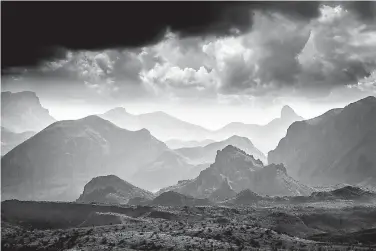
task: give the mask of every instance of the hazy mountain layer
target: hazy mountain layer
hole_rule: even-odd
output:
[[[233,135],[237,135],[249,138],[255,145],[259,149],[265,153],[276,147],[280,139],[284,137],[288,128],[292,123],[296,121],[303,120],[303,118],[296,114],[290,106],[284,106],[281,111],[281,115],[280,118],[277,118],[265,125],[251,124],[247,124],[239,122],[235,122],[231,123],[220,129],[215,132],[213,138],[219,140],[227,138]]]
[[[191,160],[192,163],[213,163],[216,157],[217,151],[222,149],[229,145],[232,145],[245,151],[251,155],[256,159],[260,160],[264,163],[266,163],[266,158],[264,154],[253,145],[251,141],[247,138],[234,135],[227,139],[219,142],[215,142],[203,147],[182,148],[174,150],[177,152]]]
[[[203,147],[207,145],[215,142],[214,140],[208,139],[200,141],[196,141],[194,140],[190,141],[186,141],[177,139],[173,139],[165,142],[167,146],[171,149],[175,149],[193,147]]]
[[[1,125],[11,131],[18,133],[28,131],[33,131],[37,132],[41,130],[56,121],[49,113],[49,111],[41,106],[39,99],[34,92],[26,91],[14,93],[8,92],[1,92]]]
[[[35,134],[35,132],[29,131],[20,133],[16,133],[9,130],[3,127],[1,127],[1,154],[2,156],[9,152],[11,150],[18,145],[31,137]]]
[[[143,188],[151,191],[155,191],[168,186],[175,184],[180,180],[187,179],[192,179],[198,176],[200,172],[209,166],[209,164],[205,164],[195,165],[189,163],[189,159],[171,150],[166,150],[159,156],[154,160],[138,168],[136,172],[131,179],[133,183]]]
[[[165,141],[173,139],[190,140],[205,139],[208,135],[210,131],[204,128],[178,119],[163,112],[155,112],[137,115],[130,114],[123,108],[118,107],[111,110],[99,116],[110,121],[119,126],[131,130],[138,130],[144,128],[148,129],[155,137],[161,140]]]
[[[2,199],[13,198],[39,200],[73,200],[77,199],[85,184],[94,177],[102,175],[114,174],[125,179],[133,174],[137,167],[153,160],[168,148],[164,143],[157,140],[145,129],[138,131],[129,131],[118,127],[108,121],[96,116],[91,116],[77,120],[59,121],[49,126],[5,155],[1,160]]]
[[[308,184],[321,185],[327,185],[341,183],[356,184],[364,182],[370,183],[369,177],[376,177],[376,98],[371,96],[348,105],[342,109],[334,109],[329,111],[322,115],[312,119],[293,123],[288,130],[287,135],[280,142],[278,146],[275,150],[269,152],[268,158],[270,163],[283,163],[292,176]]]
[[[138,130],[144,128],[148,129],[152,135],[166,142],[166,144],[172,148],[187,147],[192,147],[205,146],[210,140],[215,141],[222,141],[236,135],[249,138],[256,146],[259,149],[265,153],[276,147],[280,139],[285,136],[288,127],[294,122],[303,119],[299,116],[288,106],[284,106],[281,111],[281,117],[273,120],[269,123],[265,125],[249,124],[238,122],[231,123],[220,129],[215,131],[209,130],[197,125],[192,124],[181,120],[162,112],[155,112],[137,115],[130,114],[124,108],[118,107],[98,116],[108,120],[123,128],[131,130]]]

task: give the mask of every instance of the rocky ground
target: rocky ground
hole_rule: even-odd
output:
[[[2,203],[2,250],[376,250],[376,207],[371,204],[354,205],[346,202],[333,204],[323,203],[315,203],[295,205],[250,205],[245,207],[235,206],[226,206],[164,207],[159,206],[145,207],[126,207],[69,203],[33,202],[27,202],[12,201]]]

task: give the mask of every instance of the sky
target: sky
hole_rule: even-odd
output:
[[[90,2],[32,3],[2,2],[2,91],[35,91],[44,105],[56,119],[73,119],[104,112],[119,105],[134,114],[156,111],[162,111],[186,121],[216,130],[228,123],[236,121],[248,123],[264,124],[279,116],[282,106],[288,105],[305,118],[315,117],[330,109],[344,106],[361,98],[376,94],[376,2],[180,2],[150,3],[134,2]]]

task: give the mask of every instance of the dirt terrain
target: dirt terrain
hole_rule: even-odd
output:
[[[89,204],[45,202],[22,202],[14,200],[2,202],[2,250],[376,250],[376,206],[372,204],[363,204],[355,205],[351,202],[321,203],[308,203],[296,205],[274,205],[222,206],[172,206],[168,207],[156,206],[113,206]]]

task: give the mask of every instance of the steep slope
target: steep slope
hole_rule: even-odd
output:
[[[232,135],[237,135],[249,138],[262,152],[266,153],[276,147],[280,139],[284,137],[288,128],[292,123],[296,121],[303,120],[303,118],[296,114],[292,108],[288,106],[284,106],[281,111],[281,115],[280,118],[277,118],[265,125],[250,124],[246,124],[238,122],[231,123],[222,128],[215,132],[215,138],[220,139],[228,138]]]
[[[19,133],[27,131],[33,131],[37,132],[56,121],[49,113],[49,111],[41,106],[39,99],[34,92],[26,91],[14,93],[8,92],[1,92],[1,122],[2,126],[14,132]]]
[[[2,156],[9,152],[11,150],[18,145],[31,137],[35,134],[35,132],[29,131],[20,133],[16,133],[9,130],[3,127],[1,127],[1,154]]]
[[[371,96],[350,104],[342,109],[333,109],[320,116],[313,119],[293,123],[289,128],[286,137],[281,140],[275,150],[269,152],[268,158],[270,163],[283,163],[286,167],[292,176],[309,184],[318,185],[328,185],[340,183],[357,184],[362,182],[371,177],[376,177],[376,98]]]
[[[218,150],[224,149],[227,145],[232,145],[245,151],[251,155],[256,159],[260,159],[264,163],[266,163],[266,158],[264,154],[253,145],[251,141],[247,138],[234,135],[229,138],[223,141],[217,142],[212,143],[206,146],[202,147],[183,148],[177,149],[175,151],[186,157],[190,159],[192,163],[213,163],[215,159]]]
[[[99,203],[122,204],[126,204],[131,199],[136,197],[140,198],[149,199],[153,199],[153,194],[150,192],[139,188],[125,181],[114,175],[107,175],[93,178],[90,182],[85,185],[83,192],[77,200],[77,202],[86,203],[90,203],[94,202]]]
[[[208,197],[222,185],[226,178],[231,187],[236,193],[246,189],[249,189],[261,195],[305,195],[309,194],[314,190],[301,184],[287,175],[286,170],[282,165],[277,165],[273,164],[264,167],[260,160],[255,160],[252,156],[247,154],[243,151],[233,146],[229,145],[222,150],[218,152],[214,163],[208,168],[202,171],[196,179],[183,181],[179,182],[178,184],[161,190],[159,193],[170,190],[195,197],[200,198],[204,198]]]
[[[134,115],[126,112],[124,108],[116,108],[98,116],[108,120],[112,122],[120,127],[130,130],[137,130],[143,128],[145,128],[150,131],[152,135],[159,139],[164,141],[173,139],[190,140],[196,140],[201,139],[206,137],[210,131],[204,128],[178,119],[163,112],[155,112],[142,114],[138,115]]]
[[[108,121],[95,116],[91,116],[81,119],[56,122],[21,144],[9,152],[1,159],[2,199],[11,198],[39,200],[74,200],[78,197],[86,183],[95,176],[114,174],[126,179],[132,175],[137,167],[149,162],[154,159],[167,149],[166,145],[156,139],[145,129],[133,132],[118,127]]]
[[[208,164],[196,165],[190,164],[188,159],[175,152],[171,150],[166,150],[159,156],[154,160],[140,167],[131,178],[132,182],[138,186],[148,190],[153,191],[160,189],[163,187],[170,186],[176,183],[180,180],[187,179],[191,179],[197,177],[200,172],[204,169],[209,166]]]
[[[175,149],[193,147],[203,147],[216,141],[209,139],[199,141],[195,140],[189,141],[185,141],[177,139],[173,139],[165,142],[167,146],[171,149]]]

